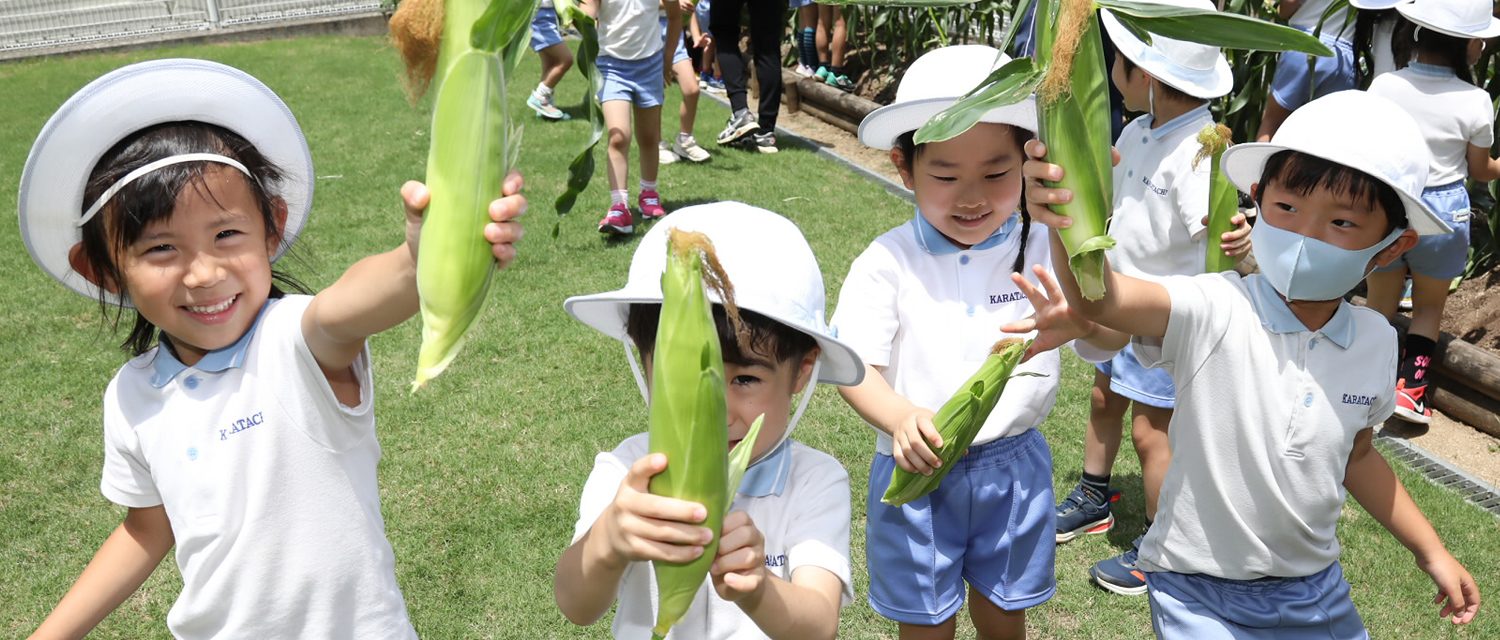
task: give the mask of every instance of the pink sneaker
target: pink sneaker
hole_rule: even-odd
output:
[[[602,233],[613,235],[627,235],[633,232],[633,222],[631,213],[625,204],[616,204],[609,209],[605,217],[598,225],[598,230]]]
[[[658,192],[651,190],[645,190],[640,193],[638,200],[638,205],[643,217],[648,220],[656,219],[665,216],[666,212],[662,206]]]

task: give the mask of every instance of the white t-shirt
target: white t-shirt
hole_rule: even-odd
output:
[[[1321,22],[1323,26],[1321,34],[1346,39],[1352,36],[1354,28],[1353,21],[1349,19],[1349,9],[1345,8],[1337,11],[1324,20],[1323,15],[1335,0],[1305,0],[1288,21],[1289,26],[1299,28],[1310,33],[1316,30]]]
[[[767,572],[788,582],[800,567],[820,567],[838,577],[842,584],[841,607],[853,601],[853,590],[849,556],[850,518],[850,490],[847,472],[834,457],[792,440],[787,440],[789,463],[779,469],[761,468],[778,460],[774,456],[754,465],[745,477],[748,484],[752,473],[784,473],[777,490],[762,496],[737,495],[730,510],[744,510],[764,538]],[[737,605],[721,599],[713,589],[711,577],[706,577],[685,617],[669,632],[668,640],[759,640],[767,637]],[[584,536],[615,497],[632,464],[649,453],[649,435],[642,433],[624,440],[614,451],[599,454],[583,489],[573,542]],[[627,567],[619,586],[612,634],[619,640],[650,639],[656,620],[656,580],[650,562],[636,562]]]
[[[1374,25],[1371,38],[1371,53],[1373,61],[1372,77],[1377,77],[1396,70],[1393,47],[1394,28],[1397,26],[1399,15],[1394,12],[1385,16]]]
[[[661,52],[663,42],[658,14],[658,3],[651,0],[601,0],[598,19],[598,32],[600,47],[600,54],[621,60],[638,60]]]
[[[983,363],[995,342],[1011,336],[998,330],[1001,325],[1030,316],[1035,309],[1010,278],[1020,244],[1020,224],[995,247],[959,250],[918,217],[878,237],[853,263],[840,291],[837,309],[832,319],[840,339],[853,348],[865,363],[882,368],[882,375],[896,393],[920,407],[937,411]],[[1004,437],[1016,436],[1040,425],[1050,412],[1057,395],[1061,359],[1055,350],[1038,355],[1017,367],[1016,372],[1040,372],[1044,377],[1029,376],[1010,378],[999,401],[972,444],[978,445]],[[1051,265],[1047,227],[1033,222],[1026,248],[1025,264]],[[894,447],[891,437],[878,429],[877,452],[890,455]],[[1036,285],[1035,275],[1027,268],[1024,275]]]
[[[1494,142],[1493,125],[1494,112],[1488,94],[1482,89],[1460,79],[1448,68],[1413,62],[1408,67],[1375,78],[1368,92],[1392,100],[1413,116],[1429,146],[1432,157],[1427,184],[1428,188],[1450,184],[1468,177],[1467,151],[1470,144],[1487,148]]]
[[[1165,367],[1176,383],[1177,401],[1168,432],[1173,458],[1161,488],[1158,515],[1141,544],[1138,566],[1143,570],[1198,573],[1235,580],[1314,575],[1337,560],[1340,550],[1335,527],[1346,496],[1342,484],[1356,434],[1381,423],[1393,413],[1398,348],[1394,328],[1376,311],[1343,303],[1323,329],[1309,332],[1262,277],[1225,273],[1163,279],[1172,306],[1165,336],[1156,342],[1136,337],[1135,352],[1143,365]]]
[[[1138,117],[1123,128],[1117,143],[1122,162],[1113,169],[1114,199],[1109,234],[1118,244],[1106,251],[1111,267],[1121,274],[1151,280],[1172,275],[1196,275],[1204,272],[1207,246],[1206,227],[1201,221],[1208,212],[1210,186],[1211,162],[1206,159],[1194,167],[1194,159],[1201,149],[1196,136],[1205,126],[1215,124],[1206,104],[1152,129],[1153,117],[1149,114]]]
[[[126,363],[109,385],[104,400],[105,461],[100,489],[109,500],[128,507],[164,506],[171,523],[184,588],[168,614],[167,627],[177,639],[226,638],[415,639],[395,575],[393,551],[384,534],[376,476],[380,448],[375,437],[369,353],[363,352],[353,366],[360,385],[360,404],[351,408],[340,404],[302,337],[301,320],[311,296],[289,296],[268,301],[255,327],[236,345],[209,354],[195,367],[184,367],[161,346]]]

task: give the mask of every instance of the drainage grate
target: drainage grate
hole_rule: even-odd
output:
[[[1403,438],[1389,436],[1383,429],[1376,432],[1374,442],[1382,447],[1389,457],[1400,461],[1440,486],[1451,490],[1482,509],[1500,518],[1500,490],[1486,482],[1441,459]]]

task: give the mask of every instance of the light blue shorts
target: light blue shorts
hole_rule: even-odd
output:
[[[1152,622],[1157,638],[1164,640],[1368,640],[1369,636],[1350,598],[1350,587],[1343,577],[1341,565],[1337,562],[1313,575],[1294,578],[1276,578],[1246,581],[1230,580],[1197,574],[1146,572]]]
[[[663,104],[665,83],[660,52],[656,52],[638,60],[623,60],[603,55],[597,57],[596,64],[603,78],[603,86],[599,98],[601,103],[616,100],[625,100],[640,108],[654,107]]]
[[[1470,200],[1463,179],[1448,184],[1425,189],[1422,195],[1422,201],[1453,229],[1453,233],[1421,236],[1415,246],[1385,267],[1378,267],[1376,271],[1391,271],[1406,267],[1416,274],[1436,279],[1449,280],[1457,277],[1463,273],[1470,244]]]
[[[677,44],[672,64],[675,65],[681,62],[691,60],[686,46],[679,33],[679,41]],[[664,15],[659,17],[664,47],[668,45],[666,41],[667,34],[667,19]]]
[[[531,46],[535,52],[563,42],[559,27],[558,17],[554,8],[539,8],[531,23]]]
[[[958,460],[934,492],[898,508],[881,502],[896,464],[892,456],[877,454],[872,462],[867,499],[867,565],[870,578],[869,603],[883,617],[910,624],[936,625],[954,616],[965,600],[965,582],[1004,610],[1020,610],[1046,602],[1055,593],[1055,516],[1050,449],[1041,433],[1033,429],[1021,435],[978,445]]]
[[[1325,34],[1318,38],[1335,53],[1333,57],[1315,57],[1310,76],[1307,54],[1296,52],[1284,52],[1278,56],[1276,71],[1272,83],[1272,95],[1279,104],[1289,110],[1295,110],[1311,100],[1333,92],[1357,88],[1357,79],[1354,50],[1351,42]],[[1310,30],[1300,29],[1310,34]]]
[[[712,34],[709,28],[710,20],[710,0],[700,0],[695,8],[695,13],[699,27],[704,34],[712,38]]]
[[[1133,344],[1129,344],[1119,352],[1109,361],[1095,364],[1096,369],[1110,378],[1110,390],[1133,401],[1159,408],[1168,409],[1175,409],[1175,385],[1169,373],[1161,368],[1149,369],[1142,366],[1133,352]]]

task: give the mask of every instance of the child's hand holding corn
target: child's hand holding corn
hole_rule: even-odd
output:
[[[758,598],[766,585],[767,575],[765,564],[764,536],[756,527],[748,514],[743,511],[733,511],[727,515],[723,523],[723,531],[718,550],[718,556],[709,571],[717,594],[726,601],[739,603],[748,599]]]
[[[629,562],[646,561],[687,562],[698,558],[712,538],[712,530],[695,524],[703,522],[707,516],[706,508],[701,504],[651,494],[648,489],[651,478],[664,470],[669,462],[664,454],[651,454],[636,461],[622,483],[613,502],[605,509],[588,534],[591,542],[604,543],[594,547],[601,555],[601,564],[623,571]]]
[[[933,423],[934,412],[927,409],[917,408],[902,420],[893,433],[893,456],[899,467],[906,471],[930,476],[942,463],[942,459],[931,447],[942,447],[943,441],[941,435]]]
[[[1249,252],[1251,245],[1249,236],[1251,228],[1244,214],[1237,214],[1230,219],[1235,228],[1228,232],[1223,233],[1220,239],[1221,243],[1221,249],[1228,255],[1237,259],[1241,258]],[[1209,217],[1205,215],[1202,222],[1207,227]]]
[[[1072,201],[1073,195],[1069,189],[1048,187],[1043,184],[1043,180],[1054,182],[1061,181],[1065,173],[1063,167],[1044,161],[1047,151],[1046,145],[1038,140],[1031,140],[1024,145],[1027,158],[1023,164],[1022,171],[1026,184],[1024,188],[1027,210],[1034,220],[1054,229],[1064,229],[1072,226],[1072,221],[1066,216],[1057,214],[1050,208],[1050,204],[1066,204]],[[1117,149],[1112,148],[1112,161],[1116,166],[1121,158]]]
[[[524,229],[518,218],[527,210],[528,202],[521,194],[524,183],[521,173],[513,169],[507,174],[502,187],[502,197],[491,202],[487,211],[492,222],[485,226],[484,238],[493,245],[492,250],[497,262],[496,268],[504,268],[513,261],[516,255],[514,244],[524,236]],[[431,192],[422,182],[412,180],[402,186],[401,194],[406,213],[406,244],[410,250],[413,263],[417,258],[420,235],[424,212],[430,202]]]

